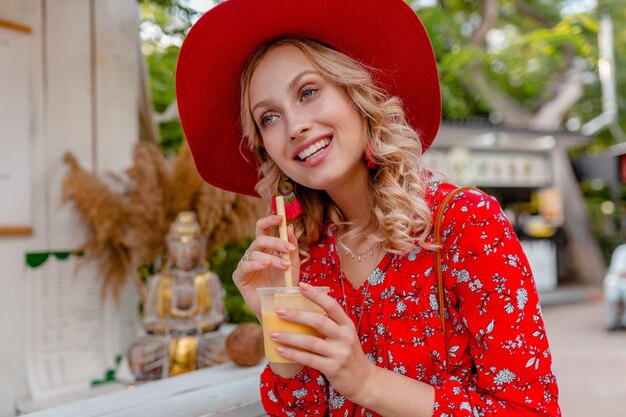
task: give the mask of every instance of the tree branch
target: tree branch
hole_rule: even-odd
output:
[[[563,56],[565,62],[562,70],[554,76],[555,77],[551,80],[547,89],[549,91],[554,95],[556,95],[560,87],[566,80],[568,76],[569,71],[573,68],[573,61],[575,54],[573,47],[567,44],[561,48]],[[539,108],[551,99],[546,99],[542,101],[538,101],[535,107]]]
[[[534,9],[527,5],[524,0],[515,0],[515,4],[518,11],[531,18],[543,26],[547,28],[553,28],[557,23],[541,15]]]
[[[554,98],[543,105],[530,122],[530,127],[540,130],[556,130],[560,128],[564,118],[569,111],[578,101],[584,95],[583,77],[580,71],[572,68],[568,70],[565,79],[559,87]]]
[[[483,7],[482,8],[482,17],[480,26],[473,32],[469,40],[469,43],[484,48],[486,44],[486,37],[489,31],[494,28],[497,22],[499,13],[498,0],[482,0]]]
[[[533,127],[542,130],[555,130],[561,127],[564,118],[569,111],[580,99],[584,93],[584,89],[582,75],[581,71],[574,69],[573,62],[575,51],[571,45],[564,45],[562,48],[565,65],[563,70],[553,78],[548,87],[548,91],[552,92],[553,96],[539,105],[539,109],[529,123]]]
[[[180,116],[178,111],[177,102],[175,99],[173,102],[172,101],[162,113],[158,113],[154,115],[154,120],[157,124],[164,123],[172,121],[180,120]]]
[[[532,114],[527,111],[514,100],[501,91],[491,83],[486,78],[482,64],[477,58],[469,66],[469,70],[472,78],[472,82],[464,82],[465,88],[469,91],[479,95],[489,102],[494,111],[500,112],[504,123],[510,125],[522,125],[532,118]],[[498,0],[482,0],[482,18],[481,25],[474,31],[470,37],[469,43],[478,47],[484,51],[486,48],[486,37],[489,31],[496,26],[499,14]]]
[[[484,73],[480,62],[476,60],[474,63],[470,64],[470,72],[473,83],[466,82],[465,86],[468,90],[476,93],[483,97],[490,104],[494,111],[499,112],[502,116],[502,120],[505,125],[512,126],[523,126],[534,116],[526,110],[513,99],[501,91],[495,86],[487,80]]]

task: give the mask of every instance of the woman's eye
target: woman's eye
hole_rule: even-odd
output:
[[[301,92],[301,99],[304,100],[310,99],[317,91],[317,89],[311,88],[307,88]]]
[[[265,127],[271,124],[277,116],[275,115],[265,115],[261,117],[260,123],[261,127]]]

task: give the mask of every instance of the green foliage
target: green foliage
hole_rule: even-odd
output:
[[[188,6],[188,2],[183,0],[140,0],[142,25],[146,23],[151,23],[158,30],[152,41],[158,41],[164,36],[180,37],[181,40],[189,29],[194,21],[199,17],[199,13]]]
[[[435,6],[419,8],[418,14],[429,32],[438,61],[441,80],[444,118],[453,119],[484,116],[493,111],[498,111],[472,88],[470,69],[471,65],[479,65],[490,84],[497,86],[499,91],[533,113],[554,94],[551,84],[570,65],[567,57],[571,50],[576,57],[576,65],[590,71],[594,71],[597,60],[596,38],[598,23],[594,13],[582,13],[561,17],[560,12],[563,1],[549,2],[538,0],[521,2],[514,0],[501,1],[498,20],[489,34],[499,42],[490,41],[485,49],[470,43],[471,34],[481,25],[481,3],[462,0],[446,0]],[[595,113],[580,120],[589,120],[599,113],[598,102],[594,101],[593,109],[585,108]],[[599,90],[589,89],[590,93],[597,96]]]
[[[117,354],[114,359],[114,368],[109,368],[105,370],[104,374],[102,379],[93,379],[90,384],[92,388],[101,385],[111,383],[118,382],[116,376],[118,370],[122,360],[122,355]]]
[[[554,96],[560,79],[571,64],[585,74],[584,97],[571,108],[565,118],[583,125],[602,113],[602,93],[598,75],[598,34],[600,10],[608,10],[613,22],[615,64],[617,80],[618,117],[622,130],[626,130],[626,71],[621,71],[626,65],[626,10],[623,6],[623,0],[610,0],[598,1],[598,8],[582,12],[577,0],[498,0],[499,13],[486,48],[478,47],[470,43],[471,35],[482,23],[482,2],[465,0],[438,0],[437,5],[421,0],[407,1],[417,12],[429,32],[437,58],[440,72],[444,119],[459,119],[488,116],[491,112],[500,112],[472,84],[471,66],[479,66],[488,84],[532,114]],[[615,139],[608,129],[599,134],[587,151],[596,152],[615,143]]]
[[[170,104],[174,102],[175,98],[175,72],[176,64],[180,50],[179,46],[171,45],[164,48],[154,43],[146,42],[143,47],[149,69],[150,83],[153,105],[155,111],[161,113],[165,111]],[[177,153],[181,143],[185,139],[180,121],[176,120],[159,124],[159,129],[161,137],[161,147],[168,153]]]
[[[253,322],[258,322],[257,318],[245,303],[236,286],[232,280],[232,275],[239,261],[250,244],[252,240],[248,240],[237,244],[230,244],[215,252],[213,257],[210,262],[210,269],[220,277],[222,284],[226,292],[225,301],[225,305],[228,316],[228,321],[232,323]]]
[[[488,115],[489,105],[479,96],[475,95],[467,89],[466,82],[469,78],[469,65],[476,59],[483,60],[483,52],[478,48],[467,44],[467,36],[463,34],[464,27],[462,22],[468,18],[469,12],[464,10],[458,11],[454,13],[437,7],[419,9],[419,15],[426,27],[432,42],[438,62],[441,84],[443,116],[449,119],[468,118]]]
[[[142,38],[143,38],[142,49],[147,61],[153,105],[156,112],[161,113],[175,100],[175,69],[183,38],[195,20],[199,17],[199,13],[188,7],[186,2],[173,0],[141,0]],[[161,137],[161,148],[167,153],[176,153],[184,139],[183,131],[179,121],[172,121],[159,124],[159,129]]]
[[[146,51],[146,57],[150,73],[150,82],[152,97],[154,108],[157,112],[163,112],[172,101],[175,100],[175,88],[174,84],[176,63],[178,58],[180,48],[174,45],[163,48],[154,45],[144,46],[144,51]]]
[[[177,154],[184,139],[184,135],[180,121],[170,121],[172,122],[162,123],[159,125],[161,137],[161,147],[165,152],[167,154]]]
[[[488,75],[497,82],[501,89],[526,107],[529,111],[533,112],[537,110],[537,105],[549,100],[555,94],[549,87],[553,79],[559,76],[561,72],[566,70],[569,64],[566,60],[565,48],[571,48],[580,61],[578,65],[583,65],[590,70],[597,60],[597,50],[592,42],[596,38],[597,24],[585,15],[568,16],[552,28],[539,28],[525,34],[519,34],[512,39],[510,46],[499,51],[489,54],[486,59],[489,68]]]

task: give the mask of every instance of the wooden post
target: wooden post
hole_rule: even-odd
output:
[[[564,230],[567,237],[567,250],[569,261],[573,266],[569,269],[577,275],[577,282],[594,285],[601,285],[604,276],[605,265],[600,247],[592,232],[591,220],[581,191],[577,182],[566,151],[563,147],[557,146],[552,152],[551,157],[553,169],[554,184],[560,191],[564,201]]]

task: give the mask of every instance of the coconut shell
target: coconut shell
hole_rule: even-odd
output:
[[[264,344],[262,327],[256,323],[244,323],[238,325],[235,330],[230,333],[226,340],[226,352],[229,358],[235,363],[240,366],[252,366],[258,364],[264,357]]]

